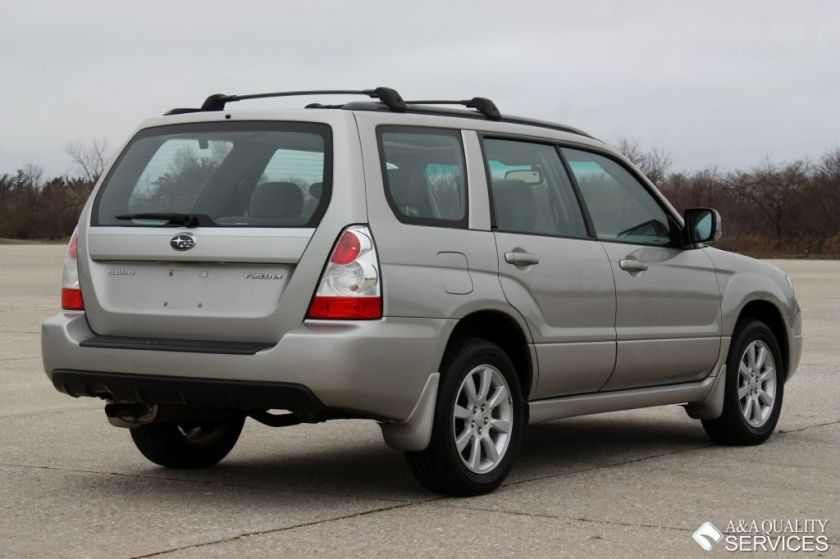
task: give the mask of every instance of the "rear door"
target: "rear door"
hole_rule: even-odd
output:
[[[681,249],[676,221],[646,186],[620,163],[604,155],[582,150],[563,148],[563,152],[585,201],[596,232],[609,257],[615,278],[617,299],[616,326],[618,344],[616,370],[606,385],[605,390],[650,386],[700,380],[708,375],[716,362],[720,346],[721,324],[720,293],[713,264],[702,249]]]
[[[555,145],[503,138],[483,137],[483,144],[489,182],[502,288],[507,299],[525,318],[531,330],[539,365],[539,379],[533,397],[542,398],[568,394],[594,392],[600,389],[612,372],[615,359],[615,290],[610,266],[601,244],[589,235],[586,222],[574,190]]]
[[[131,140],[94,197],[85,237],[82,288],[90,328],[101,335],[189,339],[274,342],[289,328],[301,322],[328,251],[342,224],[365,219],[363,204],[338,204],[346,210],[344,217],[327,214],[333,194],[334,129],[346,153],[338,153],[341,164],[358,156],[358,142],[345,144],[347,138],[357,138],[354,123],[306,123],[220,120],[216,122],[186,123],[145,128]],[[362,184],[360,165],[344,168],[342,189],[351,190],[352,183]],[[313,243],[319,250],[308,265],[301,259]],[[323,240],[316,241],[321,223],[327,225]]]

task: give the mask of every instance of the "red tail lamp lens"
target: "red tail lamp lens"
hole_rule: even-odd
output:
[[[331,262],[344,265],[352,262],[359,256],[361,245],[359,238],[352,231],[346,231],[337,244],[331,257]]]
[[[316,297],[312,301],[307,317],[314,319],[379,319],[382,315],[382,301],[380,297]]]
[[[62,308],[65,310],[84,310],[84,304],[81,291],[81,289],[63,288],[61,292]]]

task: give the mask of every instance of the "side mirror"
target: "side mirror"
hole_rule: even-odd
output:
[[[686,237],[687,244],[692,245],[703,243],[711,243],[720,239],[722,234],[721,229],[721,216],[716,210],[707,208],[695,208],[685,210],[684,214]]]

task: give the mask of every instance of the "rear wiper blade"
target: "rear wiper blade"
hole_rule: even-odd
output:
[[[168,224],[179,225],[186,227],[195,227],[199,225],[199,216],[196,214],[164,212],[151,212],[149,213],[134,213],[115,216],[115,219],[122,220],[141,220],[164,221]]]

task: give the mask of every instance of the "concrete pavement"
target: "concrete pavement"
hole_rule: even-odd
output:
[[[690,537],[705,520],[724,528],[729,519],[826,518],[831,546],[825,556],[840,555],[840,405],[840,289],[840,261],[776,261],[791,275],[805,313],[805,350],[799,372],[786,388],[786,400],[777,434],[767,444],[747,449],[712,446],[699,425],[676,406],[576,418],[530,427],[519,460],[506,484],[492,495],[469,499],[448,499],[427,493],[413,481],[400,453],[387,449],[374,422],[346,421],[273,429],[249,421],[235,450],[213,470],[171,472],[150,464],[135,450],[126,431],[108,426],[99,400],[70,398],[54,391],[40,367],[39,323],[57,310],[63,247],[46,245],[0,245],[0,418],[0,557],[271,557],[424,556],[428,557],[707,556]]]

